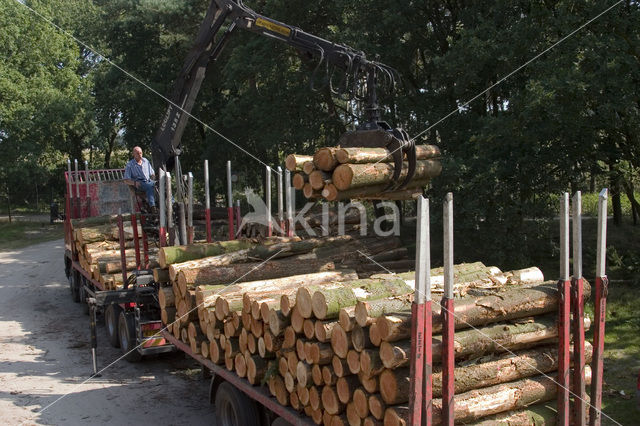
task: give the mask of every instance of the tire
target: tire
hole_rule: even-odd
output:
[[[120,339],[118,330],[119,322],[119,316],[122,311],[120,306],[112,304],[107,307],[104,313],[104,319],[106,331],[109,342],[113,347],[118,348],[120,347]]]
[[[80,277],[80,273],[74,269],[72,269],[70,283],[70,287],[72,296],[72,300],[77,303],[81,302],[80,295],[80,285],[81,281]]]
[[[138,362],[142,359],[142,356],[136,348],[137,344],[135,334],[135,320],[132,314],[131,315],[123,311],[119,313],[118,332],[120,342],[120,346],[126,360],[133,363]]]
[[[255,402],[228,382],[224,382],[219,385],[216,394],[215,401],[215,405],[217,425],[222,426],[260,426],[260,416]]]

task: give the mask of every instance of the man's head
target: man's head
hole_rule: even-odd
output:
[[[142,154],[142,149],[138,146],[137,146],[133,148],[132,153],[133,157],[136,161],[140,161],[142,158],[143,152]]]

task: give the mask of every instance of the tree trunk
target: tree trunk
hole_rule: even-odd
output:
[[[286,157],[285,161],[285,165],[286,169],[292,172],[302,171],[304,163],[309,161],[313,161],[313,157],[306,155],[291,154]]]
[[[256,243],[246,240],[232,240],[219,242],[195,244],[183,246],[172,246],[162,247],[159,251],[159,263],[162,268],[166,268],[171,264],[186,262],[186,261],[224,254],[247,249],[256,246]]]
[[[226,266],[216,267],[206,267],[198,269],[193,269],[181,270],[178,274],[178,283],[182,287],[205,284],[216,284],[233,283],[239,280],[248,281],[258,281],[279,278],[288,277],[298,273],[308,274],[333,270],[335,266],[333,262],[317,261],[312,260],[302,263],[296,260],[285,260],[268,261],[261,264],[258,269],[255,264],[234,264]]]
[[[336,151],[337,153],[337,148],[333,147],[326,147],[322,148],[315,153],[313,157],[313,162],[316,168],[320,170],[329,172],[335,169],[339,164],[335,156]]]
[[[332,182],[339,191],[389,183],[394,173],[394,166],[390,163],[375,163],[371,164],[342,164],[335,169],[332,176]],[[436,160],[419,160],[416,164],[416,168],[414,176],[414,180],[424,180],[434,178],[440,174],[442,167],[440,162]],[[405,162],[400,176],[400,181],[406,176],[408,169],[408,163]]]
[[[353,164],[380,163],[390,163],[394,161],[387,148],[369,148],[359,147],[357,148],[341,148],[336,151],[336,158],[340,164],[348,163]],[[433,145],[416,145],[416,160],[422,160],[440,157],[440,152],[439,148]]]
[[[172,281],[176,279],[178,274],[181,270],[192,269],[198,269],[208,267],[224,266],[249,260],[248,256],[249,248],[240,250],[228,253],[201,258],[184,262],[171,264],[168,266],[169,276]]]

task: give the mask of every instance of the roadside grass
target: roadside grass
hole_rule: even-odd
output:
[[[58,239],[63,237],[63,223],[56,223],[52,224],[41,222],[31,222],[25,221],[15,222],[10,223],[6,222],[0,222],[0,250],[3,251],[18,249],[31,245],[47,241]]]

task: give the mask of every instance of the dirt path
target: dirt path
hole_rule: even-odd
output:
[[[198,365],[178,355],[163,356],[136,364],[121,361],[105,371],[102,376],[81,385],[89,376],[91,368],[88,317],[82,313],[81,306],[71,300],[68,283],[63,271],[63,244],[61,240],[40,244],[11,252],[0,252],[0,411],[3,424],[102,424],[211,425],[215,422],[212,408],[207,404],[208,382],[200,379],[194,368]],[[102,318],[98,317],[98,363],[100,369],[120,356],[119,350],[111,347],[106,340]],[[67,396],[45,410],[40,411],[67,392]]]

